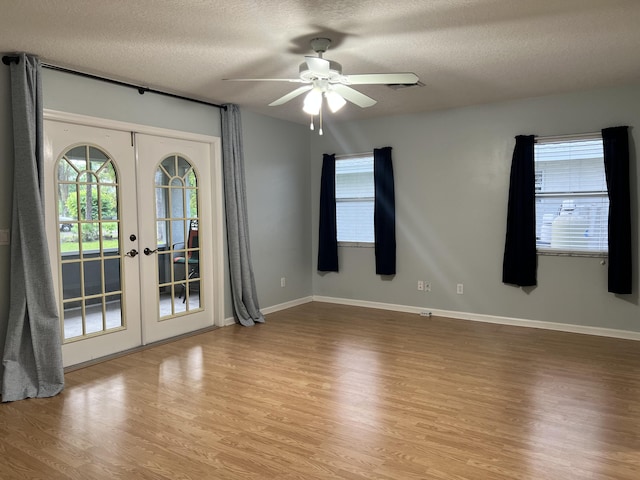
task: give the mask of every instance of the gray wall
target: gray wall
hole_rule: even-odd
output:
[[[250,237],[254,270],[261,309],[312,295],[309,259],[311,252],[311,221],[309,213],[310,193],[309,132],[307,127],[261,116],[247,112],[242,112],[248,211],[250,223]],[[280,282],[281,277],[286,277],[286,286],[282,289]]]
[[[632,86],[471,107],[431,113],[338,124],[325,129],[325,136],[312,138],[312,221],[313,243],[312,265],[314,295],[326,296],[487,315],[640,331],[640,310],[638,303],[638,194],[633,192],[632,202],[634,269],[634,291],[633,295],[617,296],[607,293],[607,268],[596,258],[539,256],[538,288],[525,290],[501,284],[501,274],[510,165],[515,134],[553,135],[599,131],[604,126],[631,125],[632,144],[640,145],[640,86]],[[339,248],[340,273],[319,274],[315,269],[317,244],[318,206],[322,152],[342,154],[363,152],[385,146],[393,147],[397,217],[397,275],[391,280],[376,276],[373,248]],[[632,145],[631,187],[637,193],[638,170]],[[426,293],[417,291],[417,280],[431,282],[433,291]],[[464,295],[456,295],[456,283],[464,283]]]
[[[137,90],[47,69],[42,69],[44,108],[102,118],[214,136],[221,136],[219,111],[217,108],[151,93],[139,94]]]

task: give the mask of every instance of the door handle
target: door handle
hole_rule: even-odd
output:
[[[132,258],[138,255],[139,252],[137,250],[133,249],[131,249],[128,253],[127,251],[125,255],[130,257]]]
[[[143,252],[144,254],[148,256],[152,254],[157,252],[158,249],[151,250],[150,248],[146,247]]]

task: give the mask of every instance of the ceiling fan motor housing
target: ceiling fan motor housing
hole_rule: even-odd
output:
[[[327,60],[329,63],[329,70],[328,74],[319,74],[318,72],[314,72],[310,70],[308,64],[305,62],[301,63],[299,67],[299,71],[300,79],[305,82],[311,82],[317,79],[325,79],[330,81],[330,83],[338,82],[342,74],[342,67],[340,63],[331,60]]]

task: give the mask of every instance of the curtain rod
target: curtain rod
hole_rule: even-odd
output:
[[[117,85],[135,89],[142,95],[147,92],[153,93],[174,98],[193,102],[227,110],[226,106],[175,94],[154,89],[124,82],[79,71],[69,69],[51,64],[41,63],[41,67],[75,75]],[[2,61],[6,65],[19,62],[19,57],[6,55],[2,57]]]

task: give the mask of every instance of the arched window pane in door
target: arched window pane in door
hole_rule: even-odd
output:
[[[80,145],[69,149],[57,162],[57,209],[59,228],[59,259],[63,304],[62,320],[64,342],[72,341],[125,328],[122,312],[122,256],[120,252],[119,201],[118,175],[113,159],[100,148],[90,145]]]
[[[172,155],[162,160],[155,173],[155,194],[159,299],[159,316],[161,320],[171,318],[201,308],[200,291],[200,263],[201,255],[199,229],[198,187],[197,174],[189,160],[179,155]]]

